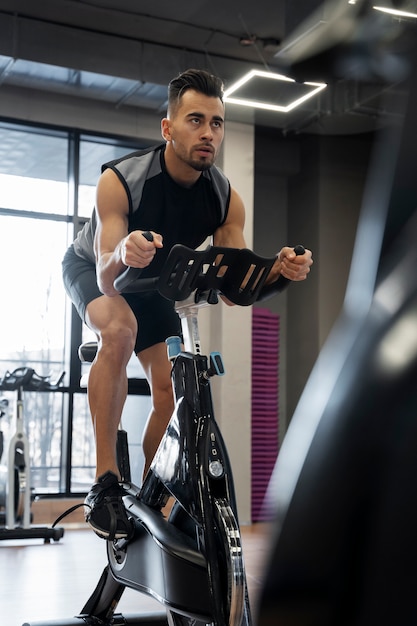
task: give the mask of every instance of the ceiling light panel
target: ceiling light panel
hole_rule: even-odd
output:
[[[326,83],[318,83],[312,82],[298,83],[293,79],[277,73],[257,70],[252,70],[240,79],[225,91],[224,96],[224,101],[235,104],[279,112],[286,113],[292,110],[314,96],[326,87]]]
[[[379,6],[373,6],[374,9],[395,16],[393,17],[404,18],[408,18],[417,19],[417,13],[415,12],[411,12],[391,7]]]

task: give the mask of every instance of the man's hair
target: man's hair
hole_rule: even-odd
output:
[[[194,69],[188,69],[170,81],[168,88],[168,113],[174,113],[184,93],[188,90],[193,90],[209,97],[218,97],[223,103],[223,83],[220,78],[204,70]]]

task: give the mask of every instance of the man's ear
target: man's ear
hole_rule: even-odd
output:
[[[163,118],[161,121],[161,133],[164,140],[169,141],[171,140],[171,127],[170,120],[167,118]]]

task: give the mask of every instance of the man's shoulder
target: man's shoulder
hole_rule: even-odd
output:
[[[231,186],[229,180],[221,169],[214,165],[210,169],[203,172],[203,177],[210,181],[210,183],[219,201],[221,223],[224,223],[227,216],[230,202],[231,190]]]
[[[229,180],[222,170],[215,165],[213,165],[210,169],[203,172],[203,177],[209,179],[216,190],[220,195],[228,197],[230,194],[230,182]]]
[[[104,172],[106,169],[119,169],[123,165],[128,165],[132,161],[138,161],[152,159],[155,154],[160,152],[165,147],[165,143],[161,143],[159,144],[153,145],[146,148],[134,151],[123,156],[103,164],[100,171]]]
[[[161,160],[160,155],[166,143],[163,143],[125,155],[125,156],[107,163],[103,167],[102,171],[110,169],[116,174],[124,187],[128,197],[130,213],[136,211],[140,204],[145,184],[152,178],[157,178],[161,173]]]

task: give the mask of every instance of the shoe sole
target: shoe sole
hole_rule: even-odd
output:
[[[95,534],[101,538],[106,540],[110,540],[110,532],[99,529],[89,522],[87,520],[87,523],[90,527],[95,533]],[[116,533],[114,537],[114,540],[123,539],[128,539],[130,535],[125,533]]]
[[[110,532],[103,529],[99,528],[92,523],[89,519],[85,519],[86,522],[95,533],[99,537],[106,540],[110,540]],[[130,533],[122,532],[117,532],[111,540],[128,539],[132,537],[134,533],[133,526]]]

